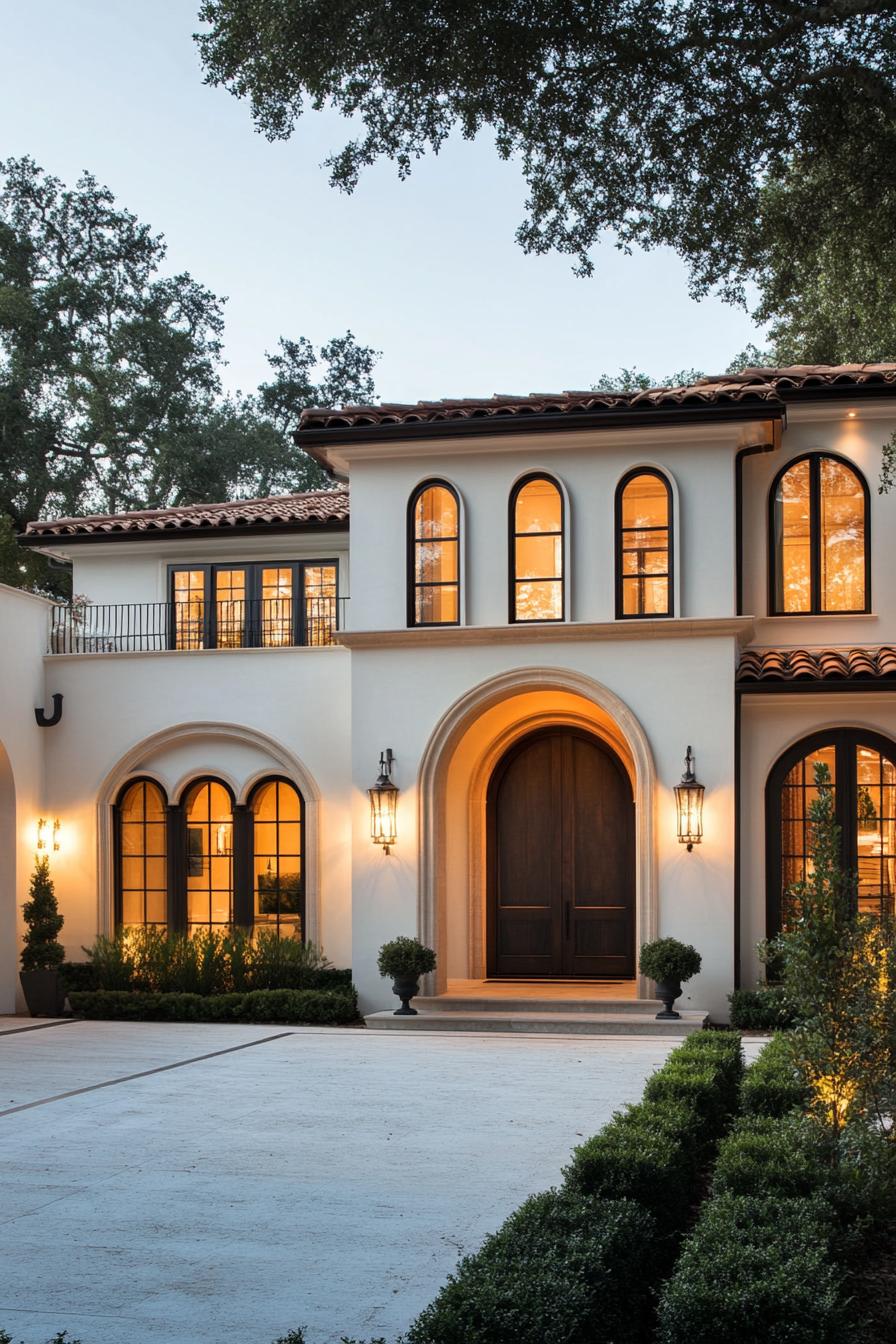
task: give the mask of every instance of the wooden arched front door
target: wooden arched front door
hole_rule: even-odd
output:
[[[635,866],[634,805],[631,781],[617,754],[602,741],[578,729],[558,727],[535,732],[515,744],[496,766],[487,793],[488,890],[487,913],[488,974],[496,977],[629,978],[635,974]]]

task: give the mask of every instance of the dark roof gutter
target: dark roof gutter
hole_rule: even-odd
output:
[[[62,549],[74,544],[89,544],[106,542],[196,540],[205,539],[297,533],[308,534],[349,530],[349,519],[345,518],[324,523],[297,522],[269,524],[233,525],[225,527],[208,526],[127,531],[123,530],[88,532],[30,534],[24,533],[17,535],[18,544],[29,549],[44,547]]]

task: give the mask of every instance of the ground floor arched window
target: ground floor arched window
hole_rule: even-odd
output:
[[[176,931],[263,927],[285,936],[305,937],[305,805],[301,792],[286,778],[272,776],[256,783],[246,805],[237,804],[228,785],[212,777],[201,777],[188,784],[176,801],[170,801],[160,783],[147,779],[130,780],[123,788],[114,807],[114,911],[116,928],[150,926]]]
[[[821,762],[829,768],[837,820],[841,833],[843,868],[858,874],[858,900],[860,912],[878,916],[893,915],[896,902],[896,744],[884,736],[861,729],[823,730],[797,743],[778,760],[768,779],[766,806],[767,862],[767,919],[769,935],[776,932],[787,923],[787,892],[794,883],[804,880],[811,870],[809,805],[817,795],[814,767]]]

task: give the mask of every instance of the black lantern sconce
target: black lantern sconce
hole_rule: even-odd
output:
[[[380,772],[375,784],[368,790],[371,818],[371,836],[373,843],[382,846],[385,854],[389,854],[391,846],[395,843],[397,836],[396,823],[398,788],[392,780],[393,753],[390,747],[380,754]]]
[[[694,758],[689,744],[685,760],[685,769],[679,784],[674,790],[676,800],[678,833],[679,842],[686,845],[689,853],[693,850],[694,845],[701,842],[703,834],[703,805],[705,788],[696,778],[694,771]]]

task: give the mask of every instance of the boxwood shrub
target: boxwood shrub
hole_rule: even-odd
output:
[[[732,1027],[741,1030],[766,1031],[772,1032],[791,1027],[795,1024],[794,1012],[787,1002],[783,988],[776,985],[764,985],[754,989],[738,989],[728,996],[730,1007],[730,1019]]]
[[[650,1295],[651,1265],[655,1228],[651,1215],[630,1201],[597,1201],[567,1189],[550,1191],[529,1198],[476,1253],[463,1259],[433,1303],[422,1312],[404,1337],[405,1344],[549,1344],[636,1344],[645,1337]]]
[[[740,1118],[720,1147],[713,1174],[712,1194],[753,1195],[771,1199],[809,1197],[818,1192],[825,1183],[830,1168],[828,1140],[824,1130],[806,1119],[801,1113],[795,1111],[784,1116],[747,1115]]]
[[[74,1013],[85,1018],[100,1019],[158,1021],[272,1023],[336,1025],[352,1022],[358,1019],[357,996],[353,986],[346,990],[258,990],[243,994],[202,995],[183,993],[161,993],[103,990],[70,992],[69,999]]]
[[[753,1115],[782,1116],[795,1109],[803,1109],[808,1101],[808,1091],[793,1062],[787,1037],[779,1034],[765,1046],[758,1057],[747,1070],[741,1086],[741,1108],[744,1114]]]
[[[658,1310],[657,1344],[790,1344],[841,1344],[850,1337],[843,1290],[844,1272],[830,1258],[831,1217],[822,1199],[753,1197],[727,1193],[708,1200],[694,1229],[684,1245],[674,1273],[663,1289]]]
[[[724,1133],[737,1110],[743,1073],[743,1064],[740,1037],[733,1033],[695,1033],[672,1054],[666,1064],[647,1081],[643,1100],[663,1105],[683,1104],[692,1108],[697,1118],[700,1141],[711,1144]]]

